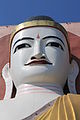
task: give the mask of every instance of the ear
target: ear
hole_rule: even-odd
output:
[[[76,92],[76,88],[75,83],[77,82],[75,82],[77,77],[79,73],[79,66],[77,62],[75,61],[77,60],[72,59],[70,66],[70,70],[68,76],[68,85],[70,93],[78,93]]]

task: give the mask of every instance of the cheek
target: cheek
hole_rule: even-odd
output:
[[[67,53],[64,52],[64,51],[57,49],[59,48],[54,48],[54,49],[50,47],[51,48],[46,48],[45,51],[46,55],[48,59],[53,65],[53,66],[57,66],[56,65],[60,67],[61,65],[68,64],[69,60],[68,62],[69,57],[68,57]]]
[[[14,66],[19,67],[20,65],[20,67],[24,65],[24,63],[28,61],[30,59],[32,51],[32,49],[20,49],[22,50],[18,50],[16,53],[11,55],[11,66],[14,67]]]

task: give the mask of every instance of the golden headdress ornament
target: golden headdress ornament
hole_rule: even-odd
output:
[[[14,37],[18,32],[24,29],[26,29],[32,27],[41,27],[39,26],[44,27],[50,27],[58,29],[63,33],[67,40],[67,35],[68,37],[67,32],[66,30],[65,30],[63,26],[56,22],[50,17],[46,16],[35,16],[37,17],[32,17],[25,22],[22,23],[16,26],[16,27],[11,35],[10,44],[11,44]]]

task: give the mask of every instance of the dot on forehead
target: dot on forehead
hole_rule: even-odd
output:
[[[37,37],[37,39],[40,39],[40,36],[38,32]]]

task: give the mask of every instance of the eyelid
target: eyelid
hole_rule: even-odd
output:
[[[13,49],[16,44],[17,43],[23,40],[34,40],[34,38],[28,37],[24,37],[20,39],[19,39],[14,43],[13,47]]]
[[[52,38],[53,39],[48,39],[46,43],[52,42],[57,43],[61,45],[64,50],[65,48],[65,43],[64,45],[61,41],[57,40],[56,40]]]
[[[54,45],[50,47],[57,47],[61,48],[64,52],[64,50],[61,44],[56,42],[48,42],[46,45],[47,48],[48,44],[54,43],[52,44]],[[50,46],[50,45],[49,44],[49,46]],[[61,47],[59,47],[59,46],[60,46]]]
[[[62,43],[64,46],[65,48],[65,45],[61,38],[60,38],[56,36],[47,36],[41,39],[43,39],[43,40],[47,39],[51,39],[49,38],[54,39],[55,38],[62,42]]]
[[[19,49],[18,50],[24,48],[28,48],[32,46],[31,45],[27,43],[24,43],[17,45],[14,50],[13,55],[17,50],[16,50],[17,48]],[[28,47],[25,46],[28,45]],[[19,47],[21,48],[19,48],[17,47]],[[24,46],[23,47],[23,45],[24,45]]]
[[[15,44],[12,48],[13,50],[18,46],[22,44],[26,44],[27,42],[24,40],[22,41],[20,41]],[[31,42],[28,43],[29,45],[30,43]]]

